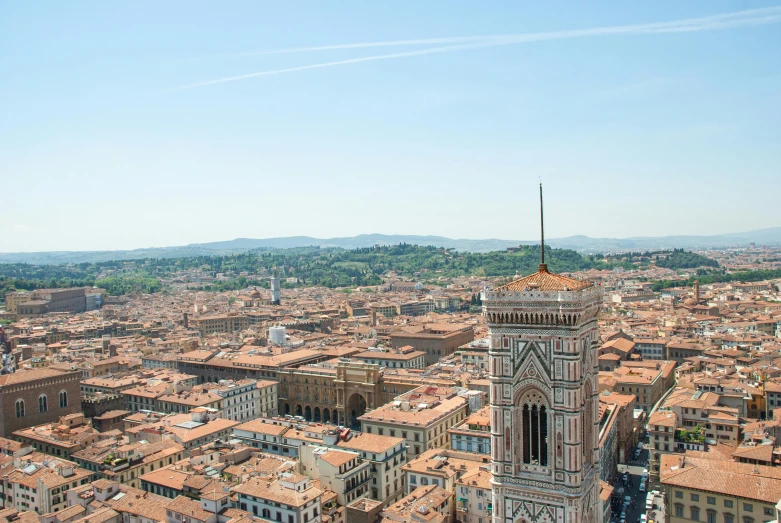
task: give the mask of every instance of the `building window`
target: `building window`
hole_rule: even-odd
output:
[[[68,403],[67,392],[64,390],[59,392],[59,404],[60,408],[64,408],[68,406]]]
[[[708,496],[707,499],[707,504],[711,505],[715,505],[716,503],[716,498],[714,497]]]
[[[733,506],[733,501],[731,500],[724,500],[724,506],[727,508],[732,508]]]
[[[690,507],[691,519],[694,521],[699,521],[700,511],[701,510],[697,507]]]
[[[548,457],[548,419],[546,407],[535,404],[526,403],[523,407],[522,414],[523,462],[529,464],[540,465],[544,467],[548,465],[547,461]]]
[[[681,491],[676,491],[675,494],[675,498],[682,499],[683,497],[683,492]]]
[[[38,401],[39,412],[43,413],[48,411],[48,404],[47,395],[43,394],[39,396]]]
[[[713,510],[708,510],[706,514],[706,519],[707,523],[716,523],[716,512]]]
[[[16,416],[17,418],[24,417],[25,415],[25,405],[23,400],[20,399],[16,401]]]
[[[734,516],[731,514],[724,514],[724,523],[734,523]]]
[[[753,505],[748,503],[744,503],[743,506],[743,510],[747,512],[753,512]]]
[[[675,507],[675,515],[678,517],[683,517],[684,512],[684,508],[682,504],[676,504]]]
[[[690,495],[691,501],[698,502],[699,502],[699,494],[697,494],[691,493]]]

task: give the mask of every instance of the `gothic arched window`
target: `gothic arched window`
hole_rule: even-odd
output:
[[[594,404],[591,387],[591,382],[587,379],[584,384],[583,391],[584,404],[583,407],[582,438],[583,452],[583,461],[584,465],[592,463],[594,443],[593,439],[594,417]]]
[[[68,404],[67,391],[63,390],[59,392],[59,404],[60,408],[64,408],[68,406]]]
[[[543,467],[548,467],[549,445],[548,437],[549,433],[549,413],[541,393],[536,391],[525,394],[519,403],[520,411],[520,434],[521,444],[518,451],[520,455],[518,461],[524,464]]]
[[[43,413],[48,411],[48,400],[46,395],[44,394],[43,394],[39,396],[38,400],[39,412]]]
[[[16,402],[15,408],[16,412],[16,418],[20,418],[25,416],[25,405],[24,400],[20,399],[19,398]]]

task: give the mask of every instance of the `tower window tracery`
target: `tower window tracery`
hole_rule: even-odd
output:
[[[520,448],[518,452],[521,463],[537,467],[548,467],[549,455],[549,411],[540,392],[534,391],[523,396],[519,404],[520,410],[519,430]]]

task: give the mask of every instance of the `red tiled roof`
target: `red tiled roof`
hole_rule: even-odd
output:
[[[534,290],[543,291],[568,291],[581,290],[593,286],[592,282],[583,281],[567,277],[549,272],[545,264],[541,264],[538,272],[532,274],[509,283],[495,289],[497,291],[521,292]]]

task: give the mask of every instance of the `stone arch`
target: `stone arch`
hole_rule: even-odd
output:
[[[303,410],[301,405],[300,404],[295,406],[295,412],[296,416],[303,416]]]
[[[331,417],[330,412],[328,408],[324,408],[322,414],[322,419],[324,423],[330,423],[331,421]]]
[[[290,405],[287,403],[285,403],[283,409],[284,416],[285,415],[289,415],[290,413]]]
[[[366,398],[359,392],[354,392],[348,399],[346,403],[345,416],[346,414],[345,425],[355,429],[360,429],[360,423],[357,419],[366,412],[367,404]]]
[[[312,410],[310,406],[308,404],[304,409],[304,417],[307,421],[311,421],[312,419]]]
[[[313,410],[313,421],[316,422],[320,422],[321,420],[321,412],[319,407],[315,407]]]

